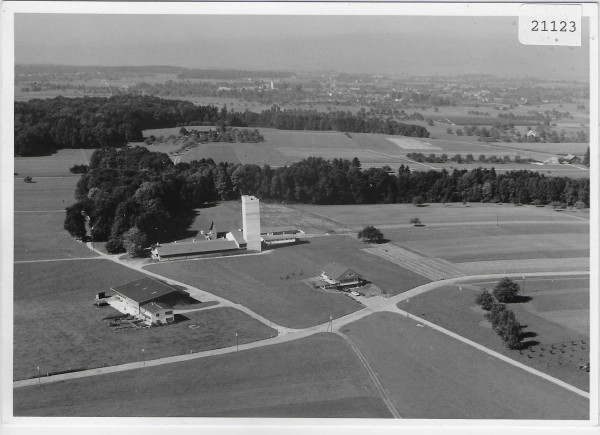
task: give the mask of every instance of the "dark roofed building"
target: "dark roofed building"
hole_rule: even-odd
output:
[[[578,157],[572,154],[567,154],[563,159],[564,162],[571,164],[577,164],[581,163],[581,158]]]
[[[333,263],[329,263],[321,270],[321,274],[318,278],[328,283],[327,287],[336,287],[359,286],[364,284],[365,282],[364,278],[353,270],[339,264]]]
[[[159,260],[164,260],[180,258],[187,258],[207,254],[225,252],[239,249],[238,245],[235,241],[224,239],[215,239],[211,240],[205,240],[183,243],[175,243],[171,244],[154,246],[151,251],[152,257]]]
[[[187,299],[188,295],[173,287],[150,277],[146,277],[118,286],[113,287],[112,290],[116,293],[117,297],[127,304],[137,313],[141,314],[141,307],[153,302],[158,303],[163,303],[168,305],[177,303],[179,301]]]

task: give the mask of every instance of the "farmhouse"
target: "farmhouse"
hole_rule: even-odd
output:
[[[578,164],[582,162],[581,158],[571,154],[567,154],[563,159],[563,163],[572,164]]]
[[[339,264],[333,263],[329,263],[319,271],[321,272],[318,278],[325,282],[324,283],[323,288],[342,288],[358,287],[363,285],[367,282],[364,278],[353,270]]]
[[[149,323],[161,324],[172,323],[174,319],[172,306],[187,299],[186,294],[170,286],[150,277],[146,277],[118,286],[111,288],[115,293],[111,306],[125,313],[143,317]]]

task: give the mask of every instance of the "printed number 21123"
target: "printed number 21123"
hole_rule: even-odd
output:
[[[552,21],[542,21],[532,20],[531,22],[532,26],[531,31],[552,32],[576,32],[576,21],[558,21],[560,22]]]

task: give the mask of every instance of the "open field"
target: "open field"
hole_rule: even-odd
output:
[[[34,177],[32,183],[26,183],[17,178],[15,179],[14,194],[14,210],[18,212],[21,211],[32,211],[63,210],[68,206],[76,202],[74,197],[75,187],[80,176],[66,176],[54,178],[38,178]]]
[[[550,175],[578,177],[589,177],[589,169],[583,166],[563,165],[553,165],[543,166],[528,164],[481,164],[476,162],[471,164],[443,163],[417,163],[405,156],[410,152],[433,153],[439,155],[472,154],[477,159],[480,155],[501,157],[508,155],[513,159],[517,156],[543,161],[554,155],[571,153],[582,156],[588,144],[555,144],[485,143],[472,136],[460,137],[444,133],[433,138],[414,138],[365,133],[351,133],[349,137],[340,132],[294,131],[258,128],[265,138],[265,142],[257,143],[208,143],[198,145],[182,156],[180,161],[187,162],[204,158],[211,158],[217,162],[222,162],[267,165],[275,167],[292,164],[308,157],[320,157],[326,159],[342,158],[351,160],[356,156],[365,167],[382,167],[388,164],[395,172],[401,164],[408,165],[415,170],[466,169],[470,170],[480,167],[494,167],[499,171],[528,169]],[[155,151],[168,152],[175,152],[180,146],[171,144],[147,145],[133,142],[131,145],[141,145]],[[159,136],[178,135],[179,127],[144,131],[145,136],[152,134]],[[189,126],[192,128],[206,129],[210,127]]]
[[[14,222],[14,261],[47,260],[69,258],[80,258],[97,257],[83,243],[77,242],[63,229],[65,214],[61,212],[53,212],[47,213],[38,212],[34,213],[17,213]]]
[[[462,224],[466,226],[484,223],[495,224],[498,218],[499,224],[503,225],[509,222],[520,221],[536,223],[543,222],[581,222],[589,219],[589,211],[566,211],[559,213],[548,207],[522,206],[474,203],[467,206],[460,204],[450,203],[445,205],[441,204],[431,204],[425,207],[417,207],[413,205],[403,204],[345,205],[320,206],[312,205],[293,205],[294,209],[337,222],[343,227],[359,230],[366,225],[373,225],[379,228],[393,227],[409,224],[410,219],[416,216],[426,225],[435,224]]]
[[[467,284],[446,286],[399,303],[399,308],[421,317],[516,360],[542,371],[589,392],[589,374],[578,368],[578,364],[589,361],[589,277],[584,277],[544,278],[526,278],[524,295],[533,298],[529,302],[508,304],[508,308],[513,310],[518,321],[527,327],[523,330],[529,335],[523,342],[529,342],[527,348],[520,351],[507,349],[484,317],[484,313],[473,301],[483,287],[491,290],[498,281],[475,282]],[[522,286],[523,280],[514,280]]]
[[[35,367],[39,366],[42,373],[73,369],[85,369],[174,355],[230,346],[236,343],[235,332],[239,334],[239,342],[243,343],[271,337],[275,331],[235,309],[227,308],[212,308],[204,312],[186,313],[183,321],[172,325],[155,328],[146,328],[130,332],[114,333],[101,319],[119,313],[110,307],[98,308],[91,305],[96,293],[144,276],[140,273],[105,260],[15,264],[14,325],[14,379],[23,379],[35,375]],[[192,324],[200,325],[196,330],[187,327]]]
[[[36,182],[35,177],[50,176],[60,176],[67,175],[79,178],[78,175],[69,172],[69,168],[76,164],[88,164],[91,156],[95,150],[93,149],[62,149],[51,155],[39,157],[14,157],[14,172],[18,174],[15,180],[16,183],[20,177],[22,179],[27,175],[32,176]]]
[[[488,355],[474,348],[430,328],[418,326],[416,322],[394,313],[378,313],[348,325],[342,330],[362,352],[377,375],[402,418],[424,418],[533,419],[587,419],[589,414],[588,400],[547,381]]]
[[[584,257],[589,256],[589,235],[564,232],[557,234],[552,233],[527,235],[521,234],[508,236],[504,235],[471,236],[467,239],[452,238],[441,240],[437,239],[421,240],[417,242],[404,242],[398,244],[431,257],[440,257],[458,263],[474,261],[486,261],[506,259],[547,258],[576,257]]]
[[[385,418],[391,416],[358,360],[343,340],[332,334],[319,334],[308,338],[288,343],[219,356],[125,372],[18,389],[14,393],[14,414],[18,416],[104,416],[243,417],[355,417]]]
[[[589,145],[588,143],[515,143],[501,143],[499,146],[505,149],[513,149],[519,151],[549,154],[548,157],[552,155],[560,155],[573,154],[583,158]],[[495,146],[495,143],[490,145]]]
[[[360,309],[361,305],[344,295],[313,288],[305,280],[319,275],[319,269],[332,262],[349,267],[393,296],[428,281],[424,278],[394,264],[385,262],[362,251],[366,245],[356,239],[344,236],[311,237],[309,243],[278,248],[260,255],[241,256],[173,262],[146,266],[147,270],[187,283],[243,305],[280,325],[295,328],[307,327],[327,322],[330,316],[336,318]]]

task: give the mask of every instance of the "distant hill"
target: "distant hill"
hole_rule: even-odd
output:
[[[65,65],[43,64],[15,64],[15,75],[33,75],[48,74],[52,75],[85,73],[83,74],[96,74],[99,72],[103,74],[143,75],[160,74],[177,74],[179,78],[186,79],[203,79],[226,80],[250,78],[269,78],[273,79],[288,78],[295,74],[289,71],[249,70],[225,69],[191,69],[182,67],[157,65],[147,66],[81,66]]]

